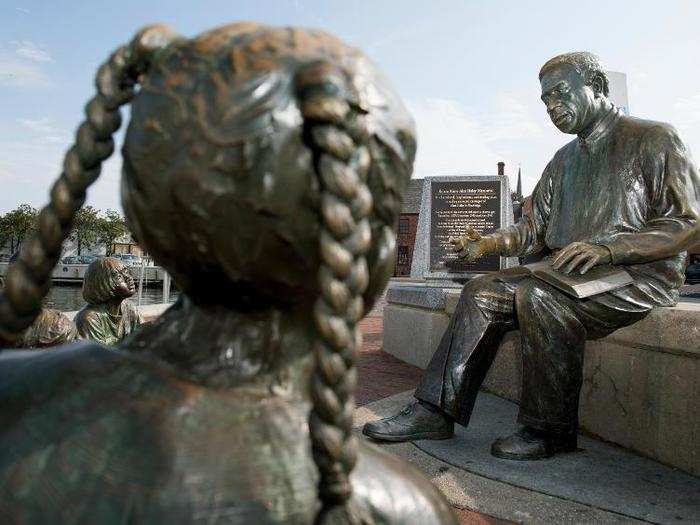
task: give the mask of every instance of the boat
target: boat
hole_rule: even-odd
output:
[[[89,264],[73,263],[59,263],[55,268],[52,274],[52,282],[64,284],[78,284],[82,285],[85,273]],[[144,286],[162,286],[165,271],[162,267],[156,266],[126,265],[130,272],[136,283],[140,282],[142,275]],[[8,262],[0,262],[0,276],[4,278],[9,264]]]

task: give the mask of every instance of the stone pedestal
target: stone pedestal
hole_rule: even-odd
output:
[[[579,416],[583,429],[602,438],[691,473],[700,475],[700,340],[700,302],[681,302],[677,307],[656,309],[640,322],[617,331],[604,339],[587,343],[584,363],[584,385],[582,390]],[[425,368],[446,328],[459,298],[460,289],[431,287],[419,282],[407,283],[391,282],[387,297],[387,304],[384,311],[383,350],[413,365]],[[495,361],[484,383],[483,389],[516,402],[520,399],[521,367],[519,332],[509,332],[504,338]]]

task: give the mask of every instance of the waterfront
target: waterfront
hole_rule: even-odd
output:
[[[82,308],[86,304],[82,296],[82,286],[70,285],[54,285],[49,292],[46,305],[50,307],[63,311],[74,311]],[[154,288],[144,288],[141,301],[141,305],[163,303],[163,293],[160,287]],[[180,294],[175,290],[171,290],[170,297],[170,302],[174,302]],[[130,299],[134,304],[138,304],[138,292]]]

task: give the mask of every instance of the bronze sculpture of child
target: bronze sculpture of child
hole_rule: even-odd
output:
[[[34,349],[45,349],[69,343],[78,338],[78,332],[75,323],[66,315],[62,312],[51,308],[44,308],[33,323],[24,333],[21,339],[20,347]]]
[[[113,147],[112,135],[120,126],[118,107],[134,99],[125,142],[122,199],[128,222],[137,239],[173,277],[184,295],[165,314],[108,351],[93,341],[31,356],[0,352],[0,513],[16,521],[187,522],[367,524],[376,523],[457,523],[441,493],[407,464],[357,439],[352,430],[356,357],[361,341],[356,325],[386,284],[394,265],[394,226],[412,169],[415,147],[413,121],[382,76],[363,54],[323,32],[244,23],[223,27],[187,40],[158,25],[142,30],[131,44],[118,49],[97,74],[98,95],[90,102],[48,206],[41,213],[38,234],[25,244],[0,299],[0,335],[9,340],[35,316],[74,215]]]
[[[128,298],[134,295],[135,291],[134,281],[128,269],[119,259],[112,257],[105,257],[93,261],[86,270],[83,285],[83,297],[88,304],[76,315],[76,325],[81,338],[94,340],[105,345],[112,345],[117,343],[137,328],[140,323],[140,319],[137,308]]]

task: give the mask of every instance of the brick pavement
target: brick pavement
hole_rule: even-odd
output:
[[[414,366],[403,362],[381,350],[382,344],[382,320],[381,313],[366,317],[360,324],[360,328],[363,333],[363,347],[357,364],[359,377],[356,399],[358,406],[414,388],[417,384],[421,374],[421,370]]]
[[[358,406],[414,388],[418,383],[422,371],[417,367],[405,363],[382,351],[382,332],[383,326],[382,315],[385,302],[383,296],[367,317],[360,322],[359,327],[363,334],[363,346],[357,363],[358,373],[358,385],[356,391],[356,401]],[[453,508],[461,525],[498,525],[512,523],[467,509],[461,509]]]

